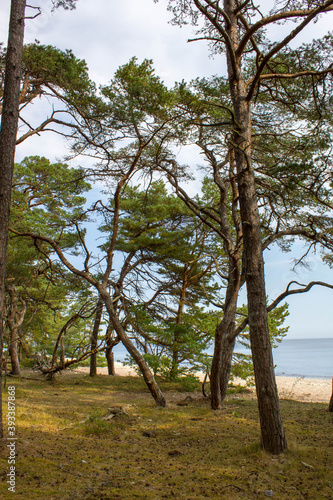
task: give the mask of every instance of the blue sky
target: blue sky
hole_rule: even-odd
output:
[[[62,49],[72,49],[76,56],[86,60],[93,80],[100,84],[105,84],[111,79],[116,69],[135,55],[140,60],[145,58],[153,59],[157,74],[170,86],[176,81],[187,80],[198,77],[225,74],[225,62],[222,56],[211,58],[207,47],[204,42],[187,43],[188,38],[193,37],[193,29],[189,26],[178,28],[168,23],[170,16],[166,9],[167,0],[161,0],[157,5],[151,0],[93,0],[78,0],[76,11],[60,11],[50,14],[51,2],[47,0],[37,0],[35,4],[43,5],[44,11],[43,15],[34,20],[28,20],[26,24],[26,43],[32,42],[37,39],[44,44],[50,44]],[[290,297],[289,338],[333,337],[333,290],[316,287],[306,294]],[[297,243],[292,253],[283,254],[276,247],[265,253],[267,292],[271,299],[284,290],[288,282],[294,279],[305,284],[313,280],[322,280],[333,284],[333,271],[323,265],[319,254],[310,256],[310,270],[299,270],[297,275],[291,270],[293,259],[301,256],[303,252],[302,243]],[[24,142],[17,150],[17,161],[28,155],[36,154],[46,156],[52,161],[62,158],[67,152],[63,139],[52,134],[44,134]],[[332,25],[333,14],[329,14],[310,27],[293,44],[301,43],[309,37],[321,37]],[[0,7],[0,40],[6,44],[10,1],[2,0]],[[35,103],[33,109],[33,119],[38,121],[39,117],[49,111],[42,103]],[[186,163],[196,165],[196,156],[189,151],[181,153],[187,156]],[[277,39],[281,38],[286,30],[285,26],[278,26],[273,33]],[[268,2],[260,2],[267,7]]]

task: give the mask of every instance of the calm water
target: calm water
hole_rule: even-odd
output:
[[[273,350],[273,355],[276,375],[293,376],[311,378],[331,378],[333,375],[333,338],[327,338],[325,339],[284,339],[280,345]],[[123,346],[119,345],[115,347],[115,359],[123,362],[127,354]],[[236,349],[240,352],[247,352],[241,349]],[[212,351],[210,348],[209,353]]]
[[[309,378],[331,378],[333,375],[333,338],[325,338],[323,339],[284,339],[278,347],[273,349],[273,359],[276,366],[275,371],[276,375],[304,377]],[[242,347],[238,352],[249,353]]]
[[[294,376],[303,376],[309,378],[315,377],[330,378],[333,376],[333,338],[322,339],[284,339],[280,345],[275,349],[273,349],[273,357],[276,368],[275,370],[277,375]]]

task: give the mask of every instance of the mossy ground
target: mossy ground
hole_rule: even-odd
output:
[[[25,372],[22,379],[12,378],[6,382],[16,387],[17,442],[16,447],[16,492],[7,491],[8,453],[6,438],[1,452],[2,480],[0,487],[0,498],[20,500],[121,499],[240,499],[266,499],[265,491],[272,490],[275,499],[333,499],[333,418],[326,405],[285,401],[281,403],[289,450],[280,456],[272,456],[260,450],[258,414],[256,401],[245,394],[230,395],[222,411],[212,411],[207,400],[199,392],[190,394],[177,392],[174,385],[162,385],[168,401],[166,409],[156,407],[142,380],[138,378],[100,376],[92,378],[86,375],[65,373],[52,382],[38,380],[37,374]],[[121,406],[126,412],[104,421],[108,407]],[[4,390],[4,418],[7,412],[7,398]]]

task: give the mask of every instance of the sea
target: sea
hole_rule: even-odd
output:
[[[329,379],[333,377],[333,338],[297,339],[292,339],[284,338],[281,343],[277,347],[273,349],[273,357],[275,368],[275,372],[277,376],[303,377],[306,378],[325,378]],[[114,348],[115,360],[123,362],[127,356],[127,352],[123,346],[119,344]],[[234,350],[243,353],[250,353],[238,344]],[[211,348],[208,353],[213,353]]]
[[[280,344],[273,350],[273,359],[275,367],[275,372],[277,376],[303,377],[306,378],[333,378],[333,338],[294,339],[284,338]],[[243,347],[236,344],[235,350],[242,353],[250,353]]]
[[[283,339],[277,348],[273,349],[273,359],[276,366],[275,370],[276,375],[311,378],[333,378],[333,338],[317,338],[315,339]]]

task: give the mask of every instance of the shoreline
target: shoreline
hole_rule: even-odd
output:
[[[293,376],[277,375],[276,380],[280,399],[289,399],[302,402],[319,403],[329,403],[332,392],[332,380],[329,378],[310,378]],[[129,366],[124,365],[119,362],[115,362],[115,367],[116,375],[121,376],[137,376],[135,369]],[[97,375],[108,375],[107,367],[97,367]],[[74,371],[82,373],[89,373],[89,367],[79,367]],[[204,374],[199,372],[196,374],[202,382]],[[236,383],[244,384],[244,381],[237,378]],[[250,388],[253,393],[255,393],[255,388]]]

